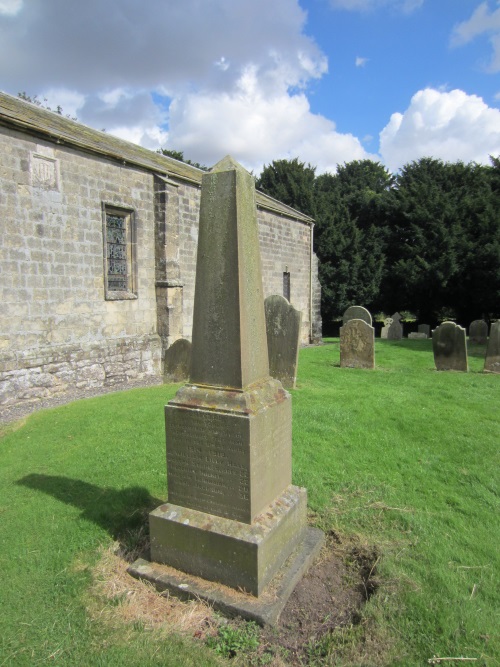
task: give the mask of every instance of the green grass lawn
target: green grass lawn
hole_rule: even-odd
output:
[[[500,665],[498,572],[500,568],[498,446],[500,439],[500,375],[482,374],[484,347],[469,348],[470,373],[435,372],[430,341],[376,341],[376,371],[340,369],[338,340],[330,339],[324,346],[301,350],[297,388],[293,392],[293,483],[307,487],[312,521],[357,543],[374,547],[378,554],[376,576],[380,587],[367,603],[359,626],[332,638],[330,651],[321,664],[353,665],[425,665],[433,656],[477,658],[475,665]],[[111,626],[89,610],[96,562],[115,541],[132,544],[150,509],[166,498],[163,405],[174,395],[178,385],[164,385],[86,400],[35,414],[23,422],[5,428],[0,444],[0,665],[205,665],[230,664],[201,641],[178,633],[163,636],[138,624]]]

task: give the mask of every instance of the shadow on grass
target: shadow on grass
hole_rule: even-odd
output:
[[[392,339],[382,339],[380,338],[375,340],[378,345],[399,347],[416,352],[424,352],[433,355],[432,343],[432,339],[407,339],[407,338],[391,340]]]
[[[485,345],[476,344],[472,343],[467,342],[467,352],[469,357],[483,358],[484,359],[486,355],[486,350],[487,346]]]
[[[433,355],[432,339],[418,340],[420,339],[404,339],[398,340],[376,339],[377,344],[399,347],[418,352],[425,352]],[[467,353],[469,357],[479,358],[484,359],[486,355],[486,345],[471,343],[467,342]]]
[[[126,552],[131,551],[141,546],[138,542],[144,540],[144,533],[141,529],[148,529],[147,515],[153,509],[161,505],[163,501],[153,497],[145,488],[136,486],[118,490],[110,488],[103,488],[90,483],[75,479],[64,477],[39,474],[30,474],[15,482],[19,485],[48,494],[61,501],[79,508],[82,512],[82,517],[96,524],[108,532],[113,538],[119,542]]]

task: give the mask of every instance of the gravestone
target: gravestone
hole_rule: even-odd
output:
[[[345,310],[343,317],[343,325],[347,324],[347,322],[353,319],[359,319],[365,321],[368,325],[372,326],[372,318],[370,312],[366,308],[359,306],[350,306]]]
[[[412,332],[408,334],[408,339],[428,339],[428,335],[426,333],[422,332]]]
[[[393,319],[389,317],[384,319],[384,325],[381,330],[381,338],[384,339],[388,339],[389,332],[390,328],[393,323]]]
[[[422,333],[426,334],[427,337],[430,337],[430,325],[426,324],[419,324],[418,327],[418,333]]]
[[[271,295],[264,300],[267,339],[269,358],[270,376],[280,381],[285,389],[295,388],[300,340],[302,313],[295,309],[282,295]]]
[[[196,586],[191,575],[259,597],[277,573],[278,593],[270,596],[275,604],[282,604],[323,543],[323,534],[306,523],[307,491],[291,484],[291,398],[278,381],[270,377],[269,369],[254,184],[254,178],[228,156],[202,177],[190,379],[165,408],[168,488],[168,501],[150,513],[151,559],[181,571],[180,577],[169,578],[168,587],[180,594],[188,593],[209,600],[217,608],[227,609],[228,600],[215,584]],[[143,561],[133,564],[130,573],[154,581],[158,587],[166,586],[165,575],[158,574],[154,566]],[[261,622],[275,622],[280,612],[245,612],[246,597],[238,612]]]
[[[387,335],[387,339],[392,340],[401,340],[403,336],[403,327],[400,321],[402,316],[397,312],[392,315],[392,321],[390,325],[389,324],[389,329]]]
[[[482,320],[474,320],[469,327],[469,341],[472,343],[483,344],[487,344],[488,334],[488,325],[486,321]]]
[[[432,339],[435,364],[437,370],[445,370],[468,371],[468,364],[466,340],[466,333],[464,328],[452,322],[444,322],[432,331]]]
[[[374,328],[363,320],[359,319],[351,319],[344,326],[340,328],[340,366],[354,368],[367,368],[372,369],[375,365],[374,340]]]
[[[484,370],[489,372],[500,373],[500,320],[492,323],[487,346]]]
[[[188,380],[191,358],[191,342],[185,339],[178,339],[165,351],[164,366],[164,380],[167,382],[180,382]]]

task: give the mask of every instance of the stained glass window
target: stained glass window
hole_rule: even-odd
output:
[[[107,287],[109,291],[125,291],[128,289],[127,250],[127,222],[125,216],[110,214],[106,214],[106,221],[107,262]]]
[[[136,274],[137,270],[136,261],[136,241],[135,218],[133,211],[103,204],[104,267],[105,289],[105,298],[111,300],[132,299],[137,298],[136,285]]]

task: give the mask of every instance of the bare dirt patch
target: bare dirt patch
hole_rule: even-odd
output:
[[[312,657],[317,665],[322,653],[327,653],[330,645],[328,637],[332,632],[341,628],[350,628],[360,622],[362,606],[377,588],[375,574],[377,555],[373,549],[343,544],[340,538],[332,532],[327,537],[327,541],[319,559],[296,587],[283,612],[277,630],[264,629],[261,635],[261,644],[266,643],[271,651],[279,647],[279,653],[285,657],[284,664],[292,666],[308,664]]]
[[[332,650],[332,634],[344,629],[349,633],[360,622],[362,606],[377,588],[375,573],[377,555],[374,550],[343,542],[336,534],[330,533],[318,560],[297,586],[283,611],[277,628],[265,628],[258,631],[259,645],[246,654],[244,649],[222,653],[236,658],[235,663],[249,665],[296,666],[325,664]],[[138,552],[126,552],[116,543],[114,548],[104,551],[93,572],[94,584],[91,591],[89,609],[92,616],[107,624],[112,630],[120,630],[122,639],[139,627],[149,630],[159,638],[171,633],[190,636],[196,640],[207,641],[224,649],[224,637],[234,630],[233,637],[245,632],[244,622],[238,619],[224,619],[205,603],[198,601],[183,602],[167,594],[160,594],[149,584],[134,579],[125,571]]]

